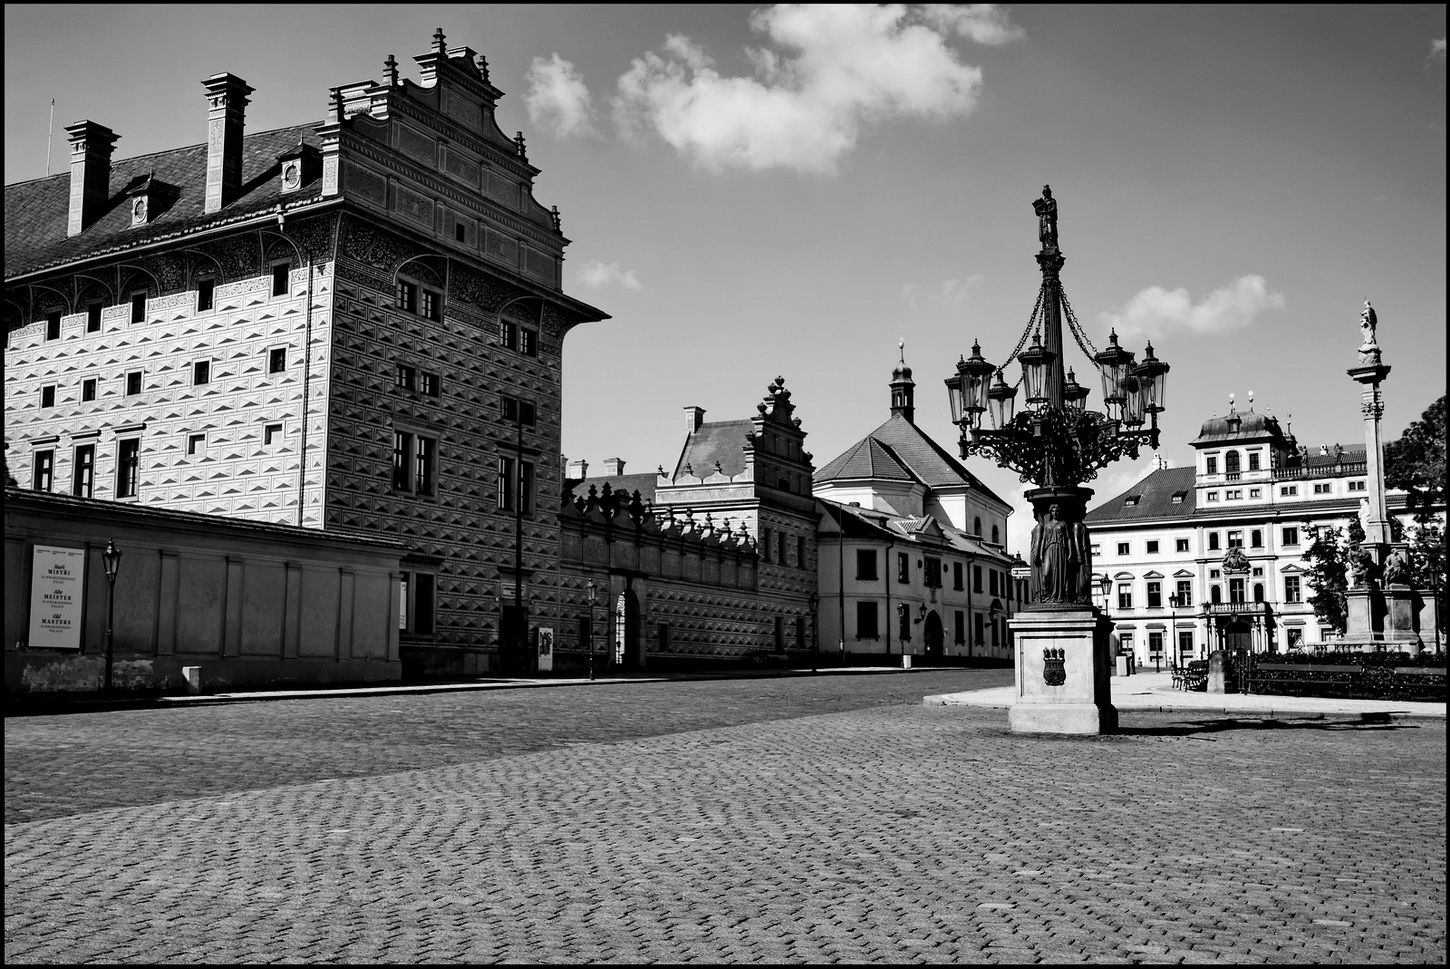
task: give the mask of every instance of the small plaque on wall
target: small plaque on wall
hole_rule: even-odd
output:
[[[80,642],[86,550],[42,546],[33,546],[33,563],[30,611],[29,646],[79,650]]]

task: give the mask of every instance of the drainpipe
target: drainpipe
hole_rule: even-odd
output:
[[[886,656],[891,656],[892,634],[892,625],[895,619],[891,606],[891,593],[892,581],[891,576],[894,564],[892,560],[892,554],[894,550],[894,541],[889,540],[887,553],[886,598]]]
[[[838,644],[839,658],[844,666],[845,645],[844,647],[845,631],[844,582],[844,520],[840,524],[841,530],[838,535],[838,555],[839,613]]]

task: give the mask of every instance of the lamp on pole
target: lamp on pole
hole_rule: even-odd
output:
[[[104,689],[108,694],[112,691],[114,591],[114,587],[119,568],[122,553],[113,542],[109,540],[102,554],[103,563],[108,585],[108,598]]]
[[[1034,578],[1031,608],[1092,607],[1090,542],[1083,520],[1092,491],[1081,484],[1095,477],[1100,469],[1123,457],[1137,457],[1142,446],[1158,447],[1157,416],[1163,409],[1167,364],[1155,357],[1150,343],[1141,364],[1110,335],[1107,349],[1098,353],[1077,320],[1062,288],[1060,273],[1065,260],[1058,246],[1057,203],[1047,185],[1035,204],[1042,247],[1035,257],[1043,276],[1036,303],[1015,350],[1000,367],[987,361],[974,342],[972,358],[959,361],[956,374],[946,380],[953,420],[961,428],[960,455],[985,454],[1037,487],[1026,491],[1037,521],[1029,563]],[[1063,321],[1084,353],[1101,375],[1106,414],[1086,409],[1087,392],[1063,366]],[[1016,385],[1008,386],[1002,370],[1015,359],[1021,363],[1023,374]],[[1014,417],[1013,406],[1019,385],[1023,388],[1027,409]],[[982,427],[982,413],[989,413],[992,429]]]
[[[1184,604],[1181,596],[1176,593],[1168,595],[1170,607],[1170,626],[1169,635],[1172,652],[1170,655],[1171,667],[1176,669],[1179,651],[1177,643],[1176,610]]]
[[[810,614],[812,650],[812,673],[818,672],[819,658],[819,640],[817,626],[817,612],[818,596],[812,592],[808,598]]]
[[[587,582],[587,593],[589,601],[589,623],[588,627],[589,649],[589,656],[588,679],[592,682],[595,678],[595,643],[594,620],[594,610],[596,594],[595,584],[592,579]]]

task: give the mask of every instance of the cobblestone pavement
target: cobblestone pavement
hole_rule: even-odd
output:
[[[1010,736],[1002,711],[816,697],[810,703],[851,709],[773,717],[786,699],[735,712],[740,722],[666,733],[650,720],[671,711],[708,721],[710,707],[746,707],[749,690],[811,693],[813,679],[546,690],[469,697],[471,706],[437,694],[418,706],[309,710],[310,701],[48,718],[6,720],[5,961],[408,962],[512,961],[899,962],[1444,962],[1445,957],[1445,723],[1436,721],[1190,719],[1170,713],[1128,712],[1117,737],[1060,739]],[[179,771],[177,795],[160,800],[153,783],[99,810],[84,796],[68,809],[44,787],[83,791],[89,782],[67,776],[95,765],[71,751],[92,742],[111,750],[116,779],[158,763]],[[400,768],[437,731],[472,743],[473,755]],[[213,770],[237,775],[212,790],[190,779],[189,762],[231,749]],[[116,737],[130,728],[184,755],[149,759]],[[502,740],[491,704],[512,703],[522,741]],[[308,757],[338,746],[307,778],[286,746],[299,743]],[[29,818],[10,820],[11,784],[24,776]],[[907,693],[946,692],[954,688],[909,675]],[[387,754],[389,726],[408,739],[403,754]],[[352,756],[364,767],[341,778],[329,772]],[[278,761],[269,784],[251,760]],[[639,723],[620,728],[625,705]]]

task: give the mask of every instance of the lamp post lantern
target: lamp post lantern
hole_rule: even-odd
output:
[[[1181,596],[1176,593],[1168,595],[1170,607],[1170,622],[1169,635],[1171,652],[1170,657],[1170,668],[1178,668],[1179,648],[1177,643],[1176,610],[1184,604]]]
[[[102,554],[103,564],[108,584],[108,598],[104,684],[105,692],[110,693],[113,688],[112,674],[113,664],[113,627],[114,605],[114,586],[123,552],[115,546],[114,541],[108,540],[107,546]]]
[[[591,579],[587,583],[587,593],[589,601],[589,623],[588,627],[589,649],[589,656],[588,679],[592,682],[595,678],[595,647],[594,610],[596,595],[595,582]]]
[[[1017,697],[1008,716],[1011,731],[1030,733],[1102,733],[1117,730],[1117,713],[1110,700],[1110,622],[1106,609],[1111,580],[1103,578],[1104,610],[1096,608],[1090,537],[1084,519],[1092,490],[1083,486],[1103,468],[1122,457],[1138,457],[1142,446],[1157,447],[1168,365],[1148,345],[1141,363],[1110,334],[1107,349],[1098,351],[1080,325],[1062,288],[1061,273],[1065,260],[1058,243],[1058,203],[1047,185],[1034,203],[1041,247],[1035,256],[1042,275],[1037,300],[1014,350],[999,367],[986,359],[975,342],[971,358],[961,360],[947,383],[953,421],[959,426],[961,457],[984,454],[1032,485],[1024,494],[1033,507],[1035,521],[1026,565],[1031,574],[1029,600],[1011,622],[1016,660]],[[1102,380],[1104,411],[1087,408],[1088,390],[1065,365],[1064,324]],[[1020,379],[1010,386],[1003,372],[1015,359],[1023,367]],[[1023,387],[1023,410],[1013,415],[1017,385]],[[989,415],[991,428],[983,427],[982,413]]]

